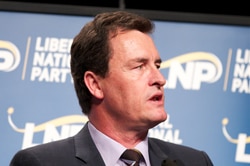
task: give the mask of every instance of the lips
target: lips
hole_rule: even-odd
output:
[[[153,95],[150,99],[150,100],[155,101],[161,101],[163,97],[163,94],[161,93],[160,93]]]
[[[151,99],[154,101],[159,101],[161,98],[161,96],[155,96]]]

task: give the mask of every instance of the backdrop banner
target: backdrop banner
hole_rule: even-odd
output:
[[[155,20],[156,32],[152,35],[163,61],[160,71],[162,72],[167,81],[165,88],[165,107],[169,116],[167,120],[149,131],[149,136],[159,138],[167,141],[189,146],[206,151],[216,166],[244,166],[250,164],[250,26],[243,26],[182,22],[160,21]],[[18,150],[44,143],[62,139],[76,134],[87,121],[87,117],[82,114],[74,89],[70,72],[70,49],[73,38],[79,32],[83,25],[93,18],[82,16],[12,12],[0,12],[0,78],[1,82],[0,91],[0,138],[0,154],[2,154],[0,165],[9,165],[10,160]]]

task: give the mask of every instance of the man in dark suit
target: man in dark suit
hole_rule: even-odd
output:
[[[71,71],[74,81],[75,90],[83,113],[88,116],[89,121],[84,126],[82,130],[74,136],[66,139],[36,146],[19,151],[12,159],[10,165],[15,166],[93,166],[120,166],[125,165],[156,166],[178,165],[193,166],[213,166],[212,162],[206,153],[192,148],[167,142],[157,139],[148,137],[148,130],[159,124],[167,119],[167,114],[164,108],[164,91],[163,86],[167,82],[159,70],[161,62],[160,56],[150,35],[153,31],[154,27],[153,23],[149,20],[141,16],[123,11],[99,13],[93,20],[85,25],[77,36],[74,38],[71,49]],[[131,157],[132,152],[137,154]],[[126,154],[122,153],[126,150]]]

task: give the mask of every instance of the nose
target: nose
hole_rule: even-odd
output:
[[[154,69],[151,76],[150,83],[151,86],[154,85],[158,86],[159,88],[164,86],[166,84],[166,80],[163,75],[160,71],[159,69]]]

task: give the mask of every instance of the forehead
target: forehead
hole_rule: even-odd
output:
[[[159,55],[156,48],[154,43],[150,35],[148,34],[143,33],[139,31],[133,30],[129,30],[131,31],[120,32],[114,37],[110,39],[111,48],[113,56],[118,57],[119,57],[120,54],[122,57],[123,58],[130,58],[134,56],[148,56],[146,55],[154,56],[158,58],[159,58]]]

